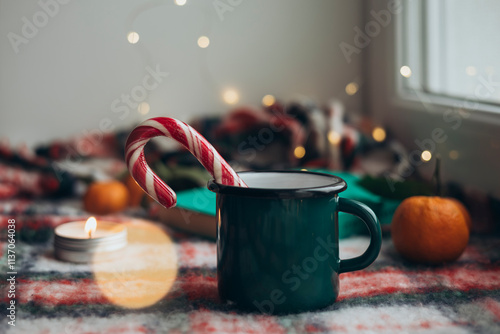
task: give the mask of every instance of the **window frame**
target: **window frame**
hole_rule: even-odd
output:
[[[500,167],[500,114],[496,113],[496,106],[478,102],[474,103],[467,103],[463,100],[445,96],[439,96],[420,90],[403,89],[401,83],[403,79],[398,70],[403,65],[401,50],[397,48],[401,35],[401,28],[404,18],[404,11],[393,14],[390,24],[380,30],[379,34],[373,37],[369,45],[361,54],[364,74],[364,87],[362,91],[366,114],[375,126],[381,126],[387,130],[389,140],[396,139],[410,152],[419,148],[417,141],[423,141],[432,138],[432,134],[435,129],[442,128],[448,138],[445,143],[436,145],[436,152],[442,156],[442,176],[443,182],[451,181],[490,193],[500,198],[500,180],[496,176]],[[374,0],[365,4],[364,11],[363,25],[374,20],[373,13],[387,9],[391,0]],[[434,168],[434,159],[429,163],[420,164],[414,168],[424,179],[431,180]],[[454,150],[459,152],[458,159],[452,159],[449,153]],[[403,6],[406,4],[401,1],[395,0]]]
[[[427,69],[423,63],[428,59],[428,49],[424,40],[431,35],[426,28],[425,22],[427,18],[422,15],[435,13],[436,7],[443,6],[442,1],[433,1],[425,0],[417,1],[402,1],[402,13],[395,16],[395,32],[394,49],[396,62],[392,70],[396,91],[395,106],[431,112],[445,112],[451,108],[459,110],[465,117],[478,122],[494,123],[500,125],[500,103],[487,102],[470,96],[464,97],[434,93],[428,87],[427,77],[431,72],[438,73],[437,68]],[[416,64],[416,71],[412,70],[412,74],[410,78],[403,77],[398,70],[401,66],[408,65],[408,63]],[[432,43],[439,43],[442,36],[433,39]],[[408,40],[410,36],[414,44],[405,43],[404,40]],[[488,89],[487,85],[477,86],[476,91],[480,88]],[[480,78],[485,82],[489,78]],[[410,11],[417,14],[410,16]]]

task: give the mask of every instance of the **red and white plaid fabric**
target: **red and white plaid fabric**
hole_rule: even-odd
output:
[[[270,333],[463,333],[471,332],[500,333],[500,236],[472,237],[468,249],[457,262],[444,266],[417,266],[406,263],[396,253],[390,240],[385,238],[380,256],[368,269],[340,275],[340,294],[337,302],[322,310],[290,315],[267,315],[240,311],[233,305],[222,303],[218,298],[216,276],[216,248],[214,242],[163,228],[166,234],[172,241],[177,272],[171,288],[165,296],[151,306],[135,309],[119,306],[103,290],[97,279],[93,265],[64,263],[53,258],[51,232],[55,226],[67,221],[84,218],[89,215],[78,208],[78,202],[35,202],[24,200],[0,201],[0,228],[5,236],[8,219],[16,218],[16,264],[17,268],[16,301],[16,327],[9,326],[6,318],[2,319],[0,332],[7,330],[13,333]],[[156,254],[154,244],[135,245],[137,252],[126,255],[141,264],[140,270],[154,270],[164,254]],[[342,259],[355,256],[364,250],[368,242],[367,237],[356,237],[340,241]],[[3,273],[8,272],[5,237],[1,239],[0,251],[2,260],[0,266]],[[4,279],[0,288],[1,306],[4,311],[8,305],[7,291],[8,286]],[[138,277],[137,282],[126,282],[135,288],[128,290],[130,298],[139,293],[143,284]],[[131,221],[129,216],[107,217],[119,221]],[[119,272],[116,281],[108,284],[119,284]],[[111,266],[100,270],[117,270]],[[164,282],[158,282],[159,289]]]

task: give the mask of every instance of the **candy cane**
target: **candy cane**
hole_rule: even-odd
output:
[[[214,178],[217,183],[236,186],[247,187],[243,181],[220,155],[210,143],[194,129],[185,123],[173,118],[161,117],[157,117],[145,121],[135,128],[128,137],[125,150],[126,154],[126,162],[130,173],[143,190],[159,203],[167,208],[172,207],[176,205],[176,193],[152,171],[146,162],[143,149],[146,144],[152,137],[163,136],[169,137],[175,140],[191,152]]]

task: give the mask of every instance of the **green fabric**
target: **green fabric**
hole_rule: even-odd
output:
[[[216,194],[204,187],[199,188],[195,188],[188,190],[177,192],[177,207],[209,215],[215,216],[216,210]]]
[[[336,172],[324,170],[310,170],[313,171],[336,175],[345,180],[348,185],[347,189],[340,196],[359,201],[367,205],[374,211],[382,225],[386,225],[390,224],[394,212],[401,201],[399,200],[388,199],[372,193],[363,187],[359,185],[360,176],[346,172]],[[203,187],[177,192],[177,207],[209,215],[215,216],[216,204],[216,194]],[[352,215],[343,213],[339,213],[339,234],[340,238],[345,238],[357,234],[367,234],[367,229],[363,222],[358,218]]]
[[[333,174],[345,180],[348,186],[346,190],[339,195],[343,197],[359,201],[367,205],[374,211],[382,225],[388,225],[392,221],[392,217],[396,209],[401,201],[385,198],[375,194],[360,185],[361,177],[352,173],[344,172],[334,172],[326,170],[311,170],[329,174]],[[368,230],[362,221],[358,218],[352,215],[344,213],[339,213],[339,235],[341,239],[356,234],[367,234]]]

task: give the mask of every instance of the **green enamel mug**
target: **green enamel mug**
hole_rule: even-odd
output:
[[[269,314],[302,312],[326,307],[335,302],[339,292],[339,274],[364,269],[377,258],[381,247],[381,228],[376,216],[368,206],[356,201],[340,197],[339,193],[347,188],[346,182],[337,176],[307,171],[264,171],[238,173],[248,186],[247,188],[223,185],[210,180],[207,188],[216,193],[217,245],[217,274],[219,294],[222,300],[233,302],[239,307]],[[358,257],[347,259],[339,259],[338,212],[345,212],[359,217],[366,225],[370,233],[370,244],[364,253]]]

